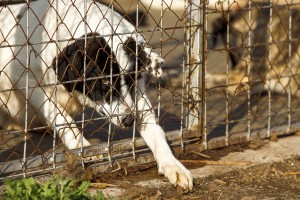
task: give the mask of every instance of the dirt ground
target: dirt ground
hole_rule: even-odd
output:
[[[273,144],[283,146],[275,141],[260,141],[260,143],[251,143],[243,145],[238,145],[215,150],[209,150],[205,151],[200,155],[194,152],[180,155],[179,159],[183,162],[186,167],[190,169],[194,176],[198,169],[202,169],[211,166],[221,167],[217,174],[210,168],[211,174],[206,176],[195,176],[193,190],[187,193],[171,185],[166,178],[157,174],[155,163],[142,166],[133,170],[120,170],[116,173],[111,173],[104,175],[93,177],[92,182],[103,183],[108,183],[118,187],[118,194],[115,195],[113,187],[108,187],[105,193],[115,199],[241,199],[245,200],[252,199],[300,199],[300,154],[296,154],[288,155],[274,152],[281,158],[274,162],[268,161],[263,163],[257,162],[253,158],[254,165],[244,161],[230,161],[228,154],[233,156],[241,154],[241,157],[245,157],[244,153],[248,151],[252,152],[257,155],[257,161],[261,155],[263,159],[268,159],[268,152],[264,156],[259,150]],[[293,138],[285,138],[285,140],[293,140]],[[299,135],[295,138],[299,140]],[[251,160],[251,156],[247,157]],[[249,164],[249,166],[243,166]]]
[[[273,200],[300,199],[300,138],[299,133],[295,135],[279,139],[275,138],[268,140],[259,140],[244,144],[235,145],[214,150],[207,150],[200,153],[195,150],[188,153],[179,155],[178,159],[190,170],[194,177],[194,187],[192,191],[186,192],[171,185],[165,177],[158,175],[155,162],[133,168],[127,168],[121,165],[118,171],[103,174],[87,167],[87,171],[82,169],[80,162],[76,163],[76,158],[64,168],[63,172],[57,173],[63,176],[67,176],[72,178],[85,180],[89,179],[93,185],[89,189],[92,194],[99,190],[101,191],[110,199],[158,200],[163,199],[226,199],[257,200],[264,199]],[[51,175],[45,176],[33,177],[37,180],[42,183],[51,177]],[[3,191],[3,187],[0,187],[0,195]]]

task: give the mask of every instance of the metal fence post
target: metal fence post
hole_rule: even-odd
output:
[[[206,111],[205,98],[206,94],[205,93],[205,65],[206,55],[205,51],[206,47],[206,36],[205,32],[206,28],[206,19],[205,15],[206,1],[190,0],[187,7],[188,14],[188,18],[186,34],[187,34],[186,41],[186,68],[185,72],[186,84],[187,99],[188,104],[186,108],[187,110],[186,115],[187,113],[186,125],[188,130],[195,131],[198,136],[203,136],[204,141],[206,141],[205,130],[206,119],[205,116]]]

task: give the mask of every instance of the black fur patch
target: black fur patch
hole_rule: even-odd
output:
[[[110,96],[112,94],[113,100],[120,98],[120,67],[117,62],[114,54],[104,38],[94,36],[100,36],[97,34],[88,34],[86,49],[86,57],[85,92],[88,97],[95,101],[100,101],[109,102]],[[64,48],[64,49],[57,57],[58,74],[57,75],[59,80],[69,92],[76,90],[83,93],[84,77],[84,39],[78,40]],[[55,58],[52,64],[55,70],[56,68],[56,61]],[[112,93],[110,89],[112,86]],[[112,83],[110,81],[112,77]]]
[[[129,63],[126,64],[130,65],[128,68],[128,74],[124,75],[125,83],[130,87],[128,88],[133,88],[135,78],[139,79],[142,77],[141,74],[141,70],[145,68],[145,66],[149,66],[151,63],[151,61],[147,54],[144,50],[141,45],[137,45],[136,47],[136,42],[132,37],[130,37],[124,42],[123,47],[123,48],[125,52],[128,57]],[[136,60],[138,60],[138,66],[137,64],[138,70],[137,68],[138,73],[136,78],[135,76],[136,66]],[[137,55],[136,53],[136,49],[137,47]]]

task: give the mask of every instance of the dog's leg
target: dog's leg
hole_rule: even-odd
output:
[[[158,169],[159,173],[164,174],[169,180],[172,184],[177,185],[181,187],[186,190],[191,190],[193,186],[193,179],[191,173],[175,158],[170,149],[167,143],[164,132],[160,126],[156,122],[155,118],[155,114],[153,110],[150,102],[145,93],[145,84],[142,78],[138,83],[138,99],[137,106],[139,123],[138,130],[145,141],[153,153],[156,160],[158,164]]]
[[[65,144],[67,148],[72,149],[81,147],[81,142],[83,146],[89,146],[90,144],[85,138],[81,138],[81,134],[79,130],[74,122],[73,118],[65,111],[65,106],[61,105],[57,102],[57,103],[52,99],[53,89],[51,88],[36,88],[29,91],[30,96],[29,101],[33,108],[34,107],[37,112],[53,130],[56,130],[63,144]],[[58,91],[61,92],[67,92],[65,91]],[[60,95],[62,94],[57,94]]]
[[[67,148],[71,149],[80,148],[81,146],[81,142],[83,147],[90,146],[90,143],[86,140],[84,136],[81,137],[81,133],[80,131],[75,124],[73,118],[69,115],[68,114],[59,112],[56,116],[56,126],[52,127],[57,130],[62,142],[66,145]],[[57,105],[60,111],[61,107],[60,105],[59,105]]]

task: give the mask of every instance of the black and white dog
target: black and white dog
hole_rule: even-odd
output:
[[[16,123],[21,127],[28,121],[28,128],[37,127],[41,125],[49,126],[56,131],[67,148],[72,149],[81,147],[81,138],[84,146],[91,145],[86,139],[80,137],[80,132],[78,128],[69,126],[66,129],[66,124],[74,124],[73,118],[77,111],[89,106],[101,114],[109,117],[110,121],[118,126],[130,126],[134,120],[133,109],[137,108],[137,128],[143,138],[152,151],[159,167],[158,171],[166,176],[172,184],[177,185],[186,190],[191,190],[193,186],[193,179],[191,174],[173,155],[166,141],[164,131],[156,122],[155,115],[150,102],[145,93],[145,85],[144,81],[145,73],[150,73],[159,78],[162,72],[160,66],[163,61],[151,48],[146,46],[146,42],[141,35],[137,33],[134,26],[108,7],[91,0],[73,0],[64,1],[46,0],[32,1],[29,5],[23,4],[0,7],[0,46],[1,79],[0,92],[0,124],[2,128],[7,128],[12,123]],[[134,89],[136,79],[138,88]],[[133,104],[136,98],[137,105]]]

